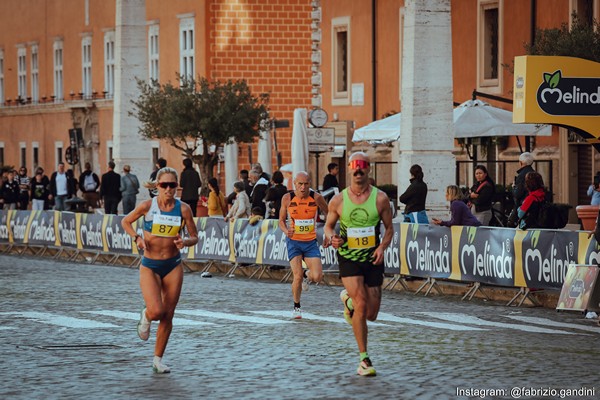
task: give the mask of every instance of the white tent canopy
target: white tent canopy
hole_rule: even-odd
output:
[[[517,124],[512,123],[512,112],[501,109],[479,100],[469,100],[456,107],[453,112],[453,116],[455,127],[455,138],[468,138],[502,136],[550,136],[553,128],[549,125]],[[354,131],[352,142],[358,142],[364,141],[374,145],[390,143],[400,139],[401,114],[399,113],[387,118],[373,122]]]

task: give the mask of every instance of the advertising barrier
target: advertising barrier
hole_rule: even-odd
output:
[[[583,232],[551,230],[531,230],[527,231],[503,228],[455,226],[451,228],[423,224],[393,223],[394,233],[392,243],[385,252],[385,274],[463,281],[511,287],[560,290],[563,285],[570,264],[598,264],[600,260],[600,247],[594,238]],[[123,216],[49,211],[11,211],[0,211],[0,243],[62,247],[122,255],[139,255],[138,248],[121,226]],[[195,220],[199,239],[197,245],[181,250],[184,259],[200,261],[219,261],[248,264],[288,266],[286,236],[278,227],[278,220],[264,220],[252,227],[245,218],[226,223],[222,218],[203,217]],[[323,223],[317,225],[317,235],[324,271],[338,271],[337,252],[332,248],[322,248]],[[133,226],[139,234],[144,234],[140,220]]]

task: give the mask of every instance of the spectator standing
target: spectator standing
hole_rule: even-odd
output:
[[[43,210],[47,209],[47,205],[49,192],[48,187],[48,178],[43,175],[43,170],[40,168],[37,169],[35,177],[31,181],[30,189],[31,191],[32,210]]]
[[[591,197],[591,205],[600,205],[600,174],[599,176],[598,172],[594,178],[593,184],[588,187],[587,193],[588,197]]]
[[[198,172],[193,167],[192,159],[187,158],[183,160],[184,169],[180,176],[180,185],[182,189],[181,196],[181,201],[190,205],[194,217],[196,217],[197,204],[199,199],[199,190],[202,184]]]
[[[267,189],[265,196],[265,201],[268,205],[268,219],[279,219],[279,213],[281,206],[281,201],[283,196],[288,192],[287,188],[283,184],[283,174],[279,171],[274,171],[272,178],[272,186]]]
[[[131,173],[130,174],[131,169],[130,165],[124,165],[123,170],[123,174],[120,179],[120,189],[122,197],[123,210],[123,214],[128,214],[135,209],[136,203],[136,196],[139,192],[140,185],[137,176]]]
[[[241,169],[239,174],[240,180],[244,183],[244,187],[246,192],[248,196],[250,196],[253,188],[251,181],[250,183],[249,175],[249,171],[245,169]]]
[[[88,207],[95,208],[99,207],[100,194],[99,196],[98,190],[100,186],[100,180],[97,174],[92,171],[91,165],[88,161],[85,164],[85,169],[82,173],[79,178],[79,188],[82,193],[83,200],[86,200]]]
[[[68,177],[65,170],[65,166],[63,162],[58,164],[57,171],[53,172],[50,179],[50,189],[49,200],[54,200],[55,205],[54,209],[58,211],[65,211],[65,200],[73,195],[73,193],[69,193],[69,189],[73,189],[68,184]]]
[[[7,176],[7,180],[2,183],[1,195],[3,202],[3,210],[13,210],[17,209],[18,202],[20,193],[20,188],[18,182],[15,178],[15,171],[8,171]]]
[[[327,169],[328,167],[328,174],[324,178],[322,187],[322,191],[325,191],[329,189],[334,187],[339,189],[339,185],[338,181],[337,176],[339,172],[339,165],[336,163],[329,163]]]
[[[542,176],[536,172],[528,172],[525,178],[525,186],[528,192],[528,193],[523,202],[519,207],[517,211],[519,220],[519,228],[524,229],[539,228],[538,217],[541,203],[545,201],[546,195]]]
[[[236,195],[233,205],[225,217],[225,221],[232,221],[238,218],[249,218],[251,210],[249,197],[246,193],[243,181],[239,181],[234,183],[234,191]]]
[[[260,175],[260,177],[266,179],[264,180],[270,181],[271,177],[268,173],[264,172],[261,164],[259,163],[255,163],[252,168],[253,170],[257,171]]]
[[[486,167],[482,165],[477,165],[475,169],[475,174],[476,182],[471,189],[469,196],[469,200],[471,204],[471,210],[474,216],[480,221],[483,226],[488,226],[492,216],[492,211],[491,211],[493,199],[495,192],[495,185],[493,181],[489,176]]]
[[[16,179],[19,185],[20,191],[19,195],[18,206],[19,210],[27,210],[28,208],[30,198],[29,193],[30,186],[31,180],[28,176],[26,167],[21,167],[17,176]]]
[[[41,166],[36,169],[36,175],[39,175],[38,174],[42,176],[42,181],[45,185],[47,193],[47,194],[45,198],[44,210],[49,210],[51,206],[52,201],[49,199],[50,193],[50,180],[47,175],[44,174],[44,170]]]
[[[150,181],[152,182],[156,181],[157,174],[159,170],[166,167],[167,163],[165,159],[163,158],[159,158],[155,164],[155,168],[153,172],[151,173],[150,177]],[[149,188],[149,194],[152,199],[154,197],[158,194],[157,189],[153,188]]]
[[[445,226],[449,227],[457,225],[464,226],[480,226],[481,222],[472,214],[469,208],[462,199],[462,191],[455,185],[451,185],[446,188],[446,200],[450,202],[450,209],[451,219],[447,221],[443,221],[432,217],[432,222],[437,225]]]
[[[266,192],[269,187],[269,181],[263,177],[261,177],[261,173],[254,169],[250,173],[250,180],[253,184],[253,188],[250,196],[251,204],[251,208],[260,207],[263,212],[263,217],[266,213],[266,205],[264,201],[266,194]]]
[[[115,164],[112,160],[108,164],[108,171],[104,174],[102,176],[100,188],[100,195],[104,202],[105,214],[117,214],[118,205],[121,199],[121,193],[120,189],[121,181],[121,177],[118,173],[114,172]]]
[[[421,165],[416,164],[411,166],[410,170],[411,177],[409,186],[399,198],[399,202],[406,204],[404,211],[404,222],[429,224],[425,208],[428,189],[427,185],[423,180],[424,176]]]
[[[227,214],[227,210],[225,198],[222,192],[220,192],[217,179],[215,178],[210,178],[208,182],[208,186],[210,191],[206,206],[208,207],[208,216],[216,216],[225,217]]]
[[[524,152],[519,157],[519,163],[520,167],[517,171],[514,179],[513,188],[513,194],[514,206],[509,218],[509,226],[513,227],[517,226],[518,215],[517,210],[524,200],[527,195],[527,190],[525,186],[525,176],[530,172],[534,172],[532,165],[534,161],[533,155],[529,152]]]

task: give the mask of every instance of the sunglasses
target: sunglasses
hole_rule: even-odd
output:
[[[359,160],[353,160],[349,162],[349,168],[352,169],[365,169],[369,167],[369,162],[365,160]]]
[[[169,188],[173,189],[177,187],[178,186],[177,182],[159,182],[158,185],[158,187],[160,187],[164,189]]]

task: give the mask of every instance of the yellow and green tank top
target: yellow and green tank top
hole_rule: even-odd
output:
[[[342,191],[343,197],[343,206],[342,214],[340,218],[340,236],[344,239],[344,243],[338,250],[338,254],[349,260],[360,262],[368,262],[372,260],[372,256],[380,241],[380,216],[377,209],[376,201],[378,192],[378,188],[372,187],[369,198],[362,204],[356,204],[352,202],[348,194],[348,187]]]

